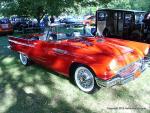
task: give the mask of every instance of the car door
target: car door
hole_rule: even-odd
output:
[[[50,65],[51,63],[50,68],[64,75],[66,75],[67,72],[68,74],[67,70],[68,72],[69,65],[70,65],[73,58],[73,56],[71,55],[69,50],[71,49],[68,43],[64,43],[63,41],[55,41],[54,44],[55,42],[55,46],[52,46],[54,47],[50,49],[50,43],[49,43],[47,55],[49,59],[51,59],[51,61],[49,61],[49,63]]]
[[[53,50],[54,46],[55,48],[55,44],[52,40],[51,42],[49,41],[40,40],[32,41],[32,40],[28,42],[31,46],[32,45],[34,46],[30,47],[29,55],[31,58],[32,59],[36,62],[41,64],[47,67],[51,67],[49,66],[53,63],[51,62],[55,59],[53,59],[55,55],[52,50]]]
[[[134,25],[133,21],[134,23],[133,19],[134,21],[133,16],[134,14],[131,12],[126,12],[124,13],[124,17],[123,30],[123,35],[124,37],[128,37],[134,26],[132,25]]]
[[[121,11],[119,12],[117,12],[117,24],[116,28],[117,26],[116,30],[116,34],[119,34],[117,35],[122,37],[123,31],[123,12]]]

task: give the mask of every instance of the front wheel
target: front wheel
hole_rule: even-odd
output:
[[[31,62],[28,57],[24,54],[20,53],[20,60],[22,64],[26,66],[30,64]]]
[[[74,81],[75,83],[79,88],[80,89],[85,92],[87,93],[91,93],[92,92],[96,89],[96,85],[94,77],[94,75],[88,68],[83,66],[78,66],[80,67],[77,67],[74,73]]]

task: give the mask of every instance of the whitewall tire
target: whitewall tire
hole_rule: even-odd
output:
[[[30,64],[30,60],[29,59],[25,54],[21,53],[20,54],[20,60],[22,64],[26,66]]]
[[[88,68],[83,66],[78,66],[80,67],[77,67],[74,73],[74,80],[75,84],[79,87],[79,89],[87,93],[90,93],[94,91],[95,89],[95,80],[94,75]]]

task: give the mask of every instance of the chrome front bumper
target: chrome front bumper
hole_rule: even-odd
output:
[[[104,81],[105,80],[101,80],[97,78],[95,78],[96,82],[99,87],[103,87],[101,86],[106,87],[111,87],[115,85],[121,85],[133,80],[134,79],[134,75],[131,74],[130,76],[123,78],[125,77],[117,77],[110,80]]]
[[[122,85],[129,82],[130,81],[134,80],[135,78],[135,72],[134,72],[130,74],[129,74],[126,76],[120,76],[119,73],[113,78],[110,80],[102,80],[96,77],[95,78],[96,82],[99,87],[103,87],[101,86],[106,87],[111,87],[115,85]],[[146,67],[147,69],[146,63],[142,63],[142,65],[141,67],[139,67],[138,71],[139,69],[141,73],[145,71]],[[142,62],[145,62],[143,59]]]

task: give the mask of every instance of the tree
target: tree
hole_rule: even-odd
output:
[[[1,13],[5,16],[15,15],[30,16],[37,18],[38,21],[40,21],[40,19],[46,14],[59,16],[62,12],[66,12],[70,10],[70,8],[72,8],[76,11],[77,11],[79,6],[83,6],[83,7],[95,5],[99,4],[100,1],[103,1],[103,3],[106,3],[106,1],[111,1],[109,0],[1,0],[0,3],[1,7],[0,9]]]
[[[132,0],[113,0],[108,4],[106,5],[110,8],[124,9],[132,9],[131,6],[130,1]]]
[[[113,8],[126,9],[140,10],[149,11],[150,9],[150,0],[141,0],[143,1],[139,0],[113,0],[106,5],[108,9],[109,8]]]
[[[135,9],[139,10],[137,9],[148,11],[150,11],[150,0],[141,0],[143,1],[139,0],[133,0],[135,1],[130,0],[131,8]]]

